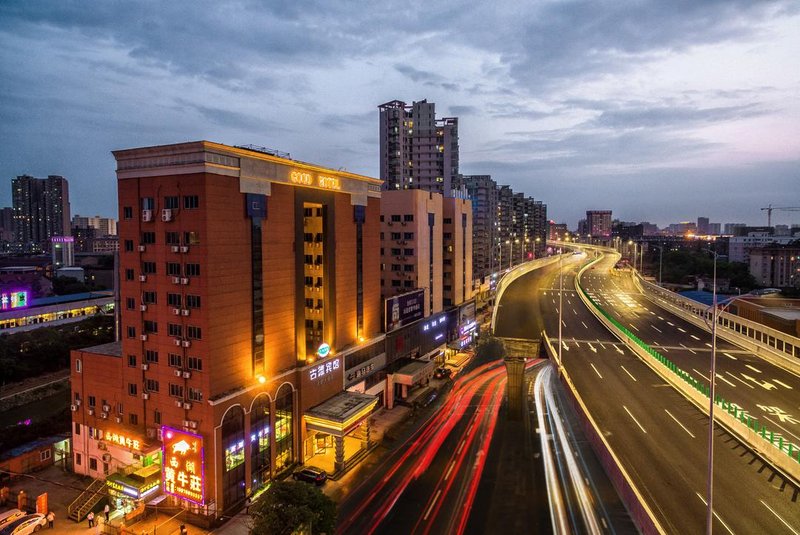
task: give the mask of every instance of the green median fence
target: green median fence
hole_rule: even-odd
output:
[[[583,287],[579,286],[582,293],[595,308],[604,317],[630,340],[632,341],[671,372],[703,394],[706,398],[710,397],[710,387],[694,378],[691,374],[679,368],[671,361],[640,339],[607,312],[585,291]],[[800,463],[800,448],[789,441],[785,441],[782,435],[777,435],[756,419],[750,415],[744,410],[737,407],[719,396],[715,396],[715,404],[733,416],[763,439],[793,459]]]

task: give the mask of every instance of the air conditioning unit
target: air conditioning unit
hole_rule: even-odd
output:
[[[71,406],[70,404],[70,409],[72,412],[76,412],[78,410],[78,406],[74,404],[72,404]]]
[[[142,365],[141,363],[141,368],[143,371],[147,371],[149,369],[149,365],[145,363],[143,363]]]
[[[179,338],[175,338],[174,341],[174,345],[177,346],[181,346],[181,343],[183,341]]]
[[[188,420],[183,420],[183,427],[189,427],[190,423],[190,421]]]
[[[177,316],[180,315],[181,311],[179,308],[173,308],[172,310],[172,314]]]
[[[147,400],[148,400],[150,396],[149,393],[145,392],[143,393],[142,394],[142,399]]]
[[[104,441],[100,440],[98,440],[97,445],[98,449],[101,450],[107,450],[107,445]]]
[[[191,346],[191,341],[187,340],[183,340],[181,344],[184,348],[187,348]]]
[[[79,407],[81,404],[81,399],[76,399],[75,401],[75,405]]]
[[[189,316],[190,314],[190,310],[188,309],[182,309],[181,311],[181,315],[184,316]]]
[[[91,416],[93,416],[95,411],[93,410],[95,409],[92,408],[88,409],[88,414]]]
[[[189,283],[189,278],[185,278],[185,277],[180,279],[180,283],[183,285],[188,285]]]
[[[122,417],[118,416],[115,419],[116,423],[122,423]]]
[[[144,312],[145,311],[147,310],[147,305],[145,304],[141,304],[140,307],[140,311]]]
[[[146,433],[147,438],[151,438],[151,439],[156,437],[157,433],[158,430],[155,428],[147,428]]]
[[[190,419],[189,423],[189,427],[192,429],[197,429],[198,425],[198,422],[196,421],[191,421]]]
[[[103,407],[102,406],[104,412],[110,412],[111,406],[107,404],[104,404]]]
[[[152,221],[152,210],[142,210],[142,220],[146,222]]]
[[[182,373],[182,371],[177,369],[173,371],[174,376],[179,377],[181,377]]]
[[[145,252],[146,250],[146,246],[144,245],[139,245],[138,247],[138,251],[141,252]]]
[[[191,409],[192,408],[192,404],[188,402],[184,402],[186,403],[183,403],[183,408],[187,410]]]
[[[171,246],[171,251],[174,253],[178,253],[179,251],[179,246],[175,245]]]
[[[112,457],[111,456],[109,453],[104,453],[102,456],[102,460],[105,462],[110,462]]]
[[[182,373],[182,377],[185,379],[189,379],[191,376],[191,372],[187,371],[185,371]]]
[[[163,209],[161,215],[161,220],[165,222],[170,222],[173,218],[173,214],[172,209]]]
[[[139,281],[142,282],[146,282],[147,280],[147,276],[145,275],[140,275],[139,277]]]
[[[108,413],[106,412],[102,412],[101,414],[100,412],[100,417],[104,419],[107,419],[108,417]]]
[[[141,334],[140,336],[140,340],[143,341],[147,341],[148,339],[148,335],[146,334]]]
[[[172,277],[172,283],[175,284],[180,284],[181,280],[179,277]]]
[[[189,246],[181,246],[180,248],[180,252],[183,253],[188,253],[189,251]]]
[[[176,400],[175,402],[175,406],[179,408],[182,408],[183,406],[183,401],[181,400]]]

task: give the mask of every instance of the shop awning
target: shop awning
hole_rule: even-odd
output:
[[[343,391],[320,404],[307,410],[304,417],[308,429],[322,432],[337,436],[343,436],[366,419],[377,404],[378,400],[376,396],[355,392]]]
[[[141,468],[130,474],[119,472],[113,473],[106,477],[106,484],[109,489],[119,495],[126,495],[135,499],[143,498],[155,492],[159,489],[161,481],[160,475],[161,471],[161,466],[156,464]]]
[[[401,368],[394,373],[394,382],[398,384],[404,384],[410,386],[420,383],[427,377],[432,376],[434,368],[438,365],[435,361],[415,360]]]

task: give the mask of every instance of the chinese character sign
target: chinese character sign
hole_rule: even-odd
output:
[[[27,290],[9,291],[0,292],[0,309],[4,310],[22,308],[29,306],[29,294]]]
[[[164,492],[190,501],[197,504],[204,505],[204,499],[203,437],[198,435],[164,426],[162,427],[163,445],[162,465]]]

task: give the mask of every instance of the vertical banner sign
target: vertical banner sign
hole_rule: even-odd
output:
[[[164,492],[200,505],[204,505],[204,489],[203,436],[163,426],[162,431],[163,440],[162,463]]]

